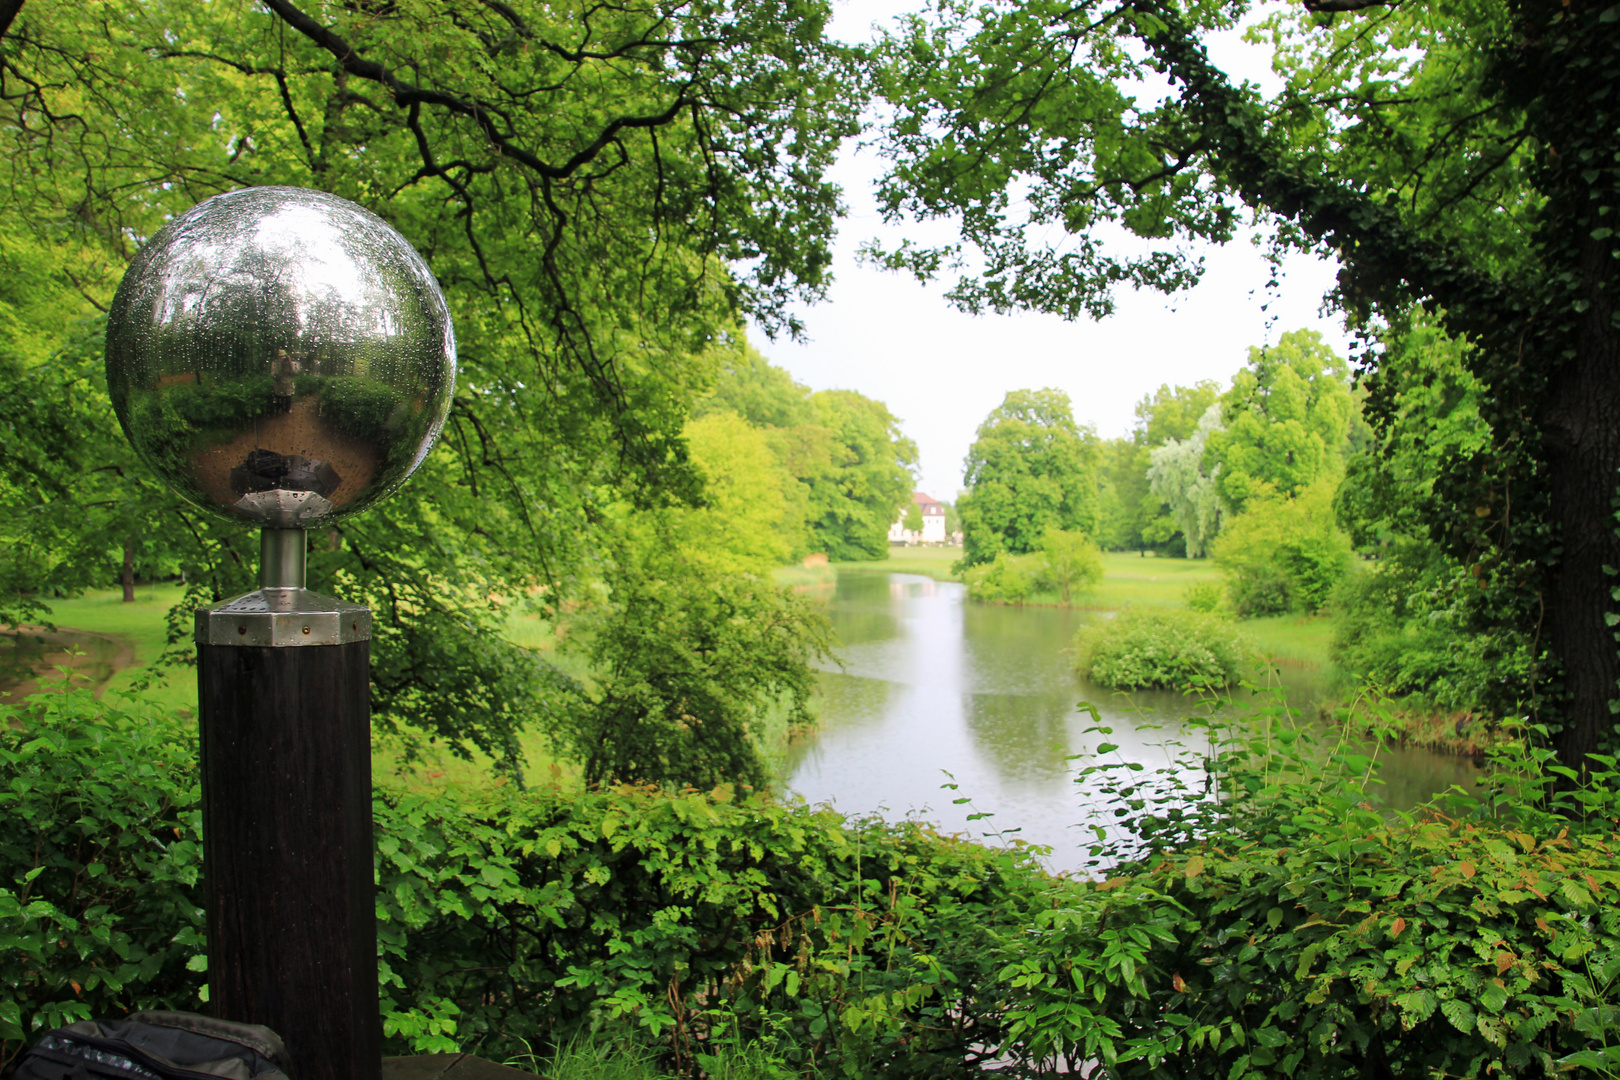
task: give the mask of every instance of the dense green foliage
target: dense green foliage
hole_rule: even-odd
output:
[[[1048,527],[1042,534],[1039,545],[1041,585],[1056,592],[1060,601],[1067,603],[1078,594],[1087,591],[1101,580],[1103,573],[1100,549],[1088,536],[1081,532]]]
[[[488,1058],[566,1042],[609,1022],[683,1067],[726,1041],[777,1043],[794,1075],[968,1076],[1003,1038],[997,987],[1001,930],[1031,918],[1061,885],[1038,873],[1027,856],[939,837],[918,824],[848,823],[830,810],[783,806],[761,796],[623,788],[586,795],[524,793],[508,785],[497,793],[380,796],[375,804],[383,1009],[389,1051],[441,1051],[477,1043]],[[171,719],[104,706],[77,692],[39,697],[19,712],[0,708],[0,803],[10,824],[0,850],[0,1069],[45,1025],[154,1005],[195,1008],[207,968],[195,895],[198,859],[194,736]]]
[[[439,448],[398,495],[312,544],[311,585],[370,605],[374,613],[372,708],[386,735],[410,749],[429,738],[514,761],[519,726],[553,715],[556,677],[503,634],[510,603],[526,597],[554,619],[585,597],[599,602],[618,554],[640,559],[631,533],[675,529],[709,500],[744,511],[689,534],[712,562],[766,564],[796,550],[794,484],[762,503],[744,482],[762,456],[756,439],[719,424],[689,428],[690,411],[738,349],[745,314],[771,330],[794,329],[786,305],[824,289],[838,193],[823,174],[861,107],[855,58],[822,36],[828,8],[815,2],[592,5],[528,3],[311,8],[286,0],[246,8],[130,0],[96,8],[27,4],[1,32],[0,430],[9,438],[0,481],[0,621],[39,616],[50,598],[128,572],[149,579],[182,571],[194,588],[175,618],[176,644],[186,641],[190,609],[251,588],[255,543],[242,527],[213,521],[167,494],[124,446],[104,397],[96,321],[129,259],[165,220],[208,196],[247,185],[288,184],[328,190],[376,210],[418,248],[443,286],[456,324],[461,378]],[[376,401],[322,395],[363,422]],[[146,425],[174,422],[173,402],[161,401]]]
[[[1213,552],[1226,577],[1231,605],[1240,617],[1272,615],[1293,611],[1312,613],[1324,607],[1351,566],[1352,548],[1335,520],[1332,504],[1334,485],[1330,482],[1320,482],[1293,498],[1273,496],[1256,499],[1249,510],[1231,521],[1215,542]]]
[[[1099,619],[1082,629],[1075,638],[1076,666],[1082,678],[1105,687],[1120,689],[1210,690],[1231,686],[1243,676],[1247,656],[1242,636],[1228,618],[1197,610],[1130,608],[1109,619]]]
[[[986,602],[1015,603],[1024,601],[1035,592],[1039,585],[1040,557],[1034,553],[1015,555],[1002,551],[988,562],[981,562],[960,573],[970,598]]]
[[[814,675],[809,662],[827,654],[831,633],[825,617],[806,600],[777,587],[768,576],[705,564],[670,537],[644,536],[619,555],[607,580],[608,596],[590,602],[571,623],[566,650],[584,654],[592,677],[584,684],[563,680],[545,720],[545,733],[566,757],[581,764],[587,784],[647,783],[708,788],[727,782],[762,789],[768,786],[766,721],[781,713],[789,731],[809,727]]]
[[[886,43],[881,89],[895,110],[885,136],[892,164],[881,185],[882,206],[894,219],[955,217],[962,242],[873,252],[885,264],[929,278],[950,267],[974,267],[951,293],[968,310],[1034,308],[1070,317],[1107,315],[1119,285],[1178,291],[1198,279],[1197,241],[1229,242],[1246,220],[1258,219],[1274,249],[1333,253],[1341,265],[1332,301],[1365,331],[1369,420],[1383,430],[1397,415],[1400,380],[1383,381],[1374,330],[1429,317],[1469,348],[1463,364],[1477,383],[1486,444],[1440,462],[1430,493],[1413,507],[1427,535],[1482,582],[1474,632],[1534,638],[1530,666],[1499,685],[1494,711],[1524,707],[1543,720],[1566,764],[1620,745],[1612,702],[1620,665],[1608,625],[1619,612],[1604,569],[1620,565],[1610,511],[1620,469],[1620,326],[1614,318],[1620,236],[1608,222],[1620,193],[1614,110],[1620,107],[1620,27],[1608,2],[1456,4],[1306,3],[1269,13],[1261,36],[1271,43],[1280,89],[1268,100],[1253,83],[1239,85],[1211,63],[1204,41],[1242,11],[1222,4],[1128,0],[1090,4],[939,1],[928,17],[914,16]],[[1134,96],[1139,85],[1169,86],[1148,104]]]
[[[1232,513],[1240,514],[1251,500],[1270,494],[1290,497],[1325,479],[1336,481],[1341,474],[1354,408],[1347,384],[1348,367],[1312,330],[1284,333],[1276,346],[1251,349],[1248,364],[1235,375],[1232,387],[1222,397],[1221,427],[1209,433],[1205,451],[1219,496]]]
[[[899,433],[899,423],[882,404],[851,390],[832,390],[815,393],[811,399],[821,424],[832,433],[832,467],[811,483],[812,529],[818,548],[835,561],[883,559],[888,555],[887,531],[912,493],[917,456],[915,445]]]
[[[9,824],[0,834],[0,1072],[8,1075],[25,1042],[47,1029],[87,1018],[117,1016],[139,1007],[197,1010],[205,925],[199,902],[201,858],[195,736],[172,718],[149,707],[106,707],[80,691],[38,696],[20,712],[0,706],[0,812]]]
[[[1505,652],[1492,648],[1490,639],[1470,633],[1451,597],[1477,586],[1469,575],[1456,573],[1431,545],[1400,539],[1382,551],[1380,559],[1347,576],[1332,597],[1333,631],[1331,654],[1337,669],[1391,696],[1411,696],[1445,710],[1476,711],[1497,696],[1500,681],[1517,682],[1529,673],[1528,650],[1521,645]]]
[[[1041,534],[1037,551],[1019,555],[999,551],[993,560],[968,567],[961,577],[972,599],[990,602],[1017,603],[1026,600],[1038,592],[1044,592],[1065,604],[1094,586],[1102,579],[1103,569],[1100,549],[1083,533],[1050,527]]]
[[[1531,633],[1501,623],[1491,607],[1494,590],[1482,564],[1462,561],[1433,539],[1423,514],[1435,497],[1434,486],[1453,460],[1474,458],[1488,447],[1491,433],[1481,414],[1482,386],[1464,365],[1465,349],[1427,319],[1390,329],[1380,376],[1389,412],[1374,444],[1352,458],[1335,502],[1339,519],[1359,547],[1377,556],[1365,574],[1351,576],[1334,598],[1334,659],[1339,668],[1392,694],[1415,695],[1442,708],[1511,716],[1534,703],[1536,660]]]
[[[1041,942],[1047,961],[1028,961],[1026,979],[1038,990],[1021,1010],[1055,1050],[1100,1054],[1118,1076],[1264,1077],[1555,1075],[1580,1068],[1613,1069],[1620,1061],[1620,1028],[1609,1002],[1620,967],[1620,918],[1607,898],[1620,883],[1620,845],[1607,796],[1592,791],[1594,814],[1578,827],[1509,799],[1489,804],[1463,797],[1453,809],[1465,816],[1388,817],[1366,806],[1373,759],[1345,748],[1317,748],[1281,718],[1262,738],[1215,741],[1208,750],[1147,778],[1119,769],[1107,783],[1130,805],[1146,808],[1119,842],[1100,842],[1102,852],[1136,851],[1139,861],[1098,888],[1111,902],[1097,923],[1053,918]],[[1062,957],[1096,948],[1085,937],[1104,924],[1141,942],[1122,982],[1132,989],[1096,1008],[1066,983]],[[1063,1021],[1040,1025],[1041,1008],[1062,1001],[1070,1011]],[[1223,798],[1189,804],[1210,781]]]
[[[1050,389],[1009,391],[1002,404],[993,409],[978,429],[967,458],[964,481],[969,490],[956,503],[964,534],[962,564],[964,568],[992,561],[1000,551],[1019,556],[1035,550],[1048,527],[1094,534],[1097,526],[1099,444],[1093,429],[1076,424],[1068,394]]]
[[[1174,509],[1175,501],[1152,490],[1151,462],[1159,448],[1192,438],[1202,416],[1220,395],[1219,385],[1206,379],[1191,387],[1162,385],[1135,405],[1136,422],[1128,437],[1103,441],[1100,480],[1099,543],[1115,549],[1145,549],[1151,546],[1172,554],[1200,554],[1203,547],[1189,553],[1185,538],[1174,535],[1180,524]]]
[[[1367,809],[1375,761],[1349,748],[1318,747],[1275,707],[1237,730],[1195,721],[1209,741],[1153,769],[1118,761],[1105,741],[1080,779],[1098,806],[1089,850],[1108,880],[1048,878],[1024,855],[937,836],[917,824],[887,825],[731,793],[632,789],[564,796],[505,788],[431,796],[392,794],[377,799],[381,984],[388,1050],[432,1052],[476,1044],[499,1059],[568,1043],[605,1025],[659,1051],[666,1065],[702,1069],[711,1050],[739,1043],[766,1047],[790,1076],[968,1077],[994,1060],[1012,1076],[1034,1075],[1061,1058],[1079,1075],[1165,1076],[1342,1078],[1363,1075],[1538,1075],[1620,1065],[1611,987],[1620,973],[1620,922],[1608,894],[1620,886],[1619,808],[1601,786],[1555,790],[1546,761],[1502,752],[1497,785],[1414,819]],[[0,801],[8,820],[0,860],[0,1053],[9,1059],[45,1025],[156,1004],[195,1009],[207,970],[195,893],[199,857],[193,739],[175,721],[74,693],[50,693],[0,717]]]
[[[774,532],[788,542],[785,560],[820,551],[837,561],[882,559],[888,554],[887,530],[911,494],[917,455],[915,444],[901,433],[898,420],[880,403],[849,390],[812,392],[747,346],[728,357],[712,395],[697,402],[694,413],[701,418],[724,410],[737,414],[765,435],[776,460],[777,483],[783,488],[784,513]]]
[[[1221,406],[1212,403],[1206,409],[1189,435],[1180,439],[1172,439],[1151,452],[1146,475],[1153,496],[1161,502],[1168,515],[1152,524],[1162,530],[1173,527],[1181,533],[1183,554],[1193,558],[1204,556],[1230,510],[1224,504],[1212,469],[1208,462],[1207,448],[1210,438],[1221,430]]]

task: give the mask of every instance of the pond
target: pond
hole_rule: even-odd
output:
[[[113,674],[133,661],[133,651],[126,642],[108,635],[69,630],[26,629],[0,634],[0,704],[15,704],[59,677],[62,667],[71,668],[75,684],[101,687]]]
[[[1073,671],[1072,640],[1081,625],[1108,614],[1070,609],[998,606],[967,602],[963,586],[908,574],[841,572],[828,598],[828,610],[840,642],[838,657],[821,671],[821,730],[792,748],[787,765],[790,788],[813,803],[829,803],[847,815],[919,816],[954,832],[1019,838],[1054,849],[1048,863],[1055,869],[1079,869],[1083,805],[1072,777],[1083,764],[1070,759],[1101,740],[1084,732],[1096,723],[1080,702],[1096,706],[1122,756],[1156,767],[1171,760],[1162,743],[1198,705],[1174,693],[1120,693],[1084,683]],[[1454,784],[1469,784],[1478,772],[1470,760],[1411,749],[1384,752],[1384,797],[1391,806],[1408,807]],[[1325,692],[1318,672],[1298,667],[1281,669],[1282,690],[1292,706],[1313,717]]]

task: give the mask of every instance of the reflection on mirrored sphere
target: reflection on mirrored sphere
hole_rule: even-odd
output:
[[[447,305],[428,266],[402,236],[374,214],[334,195],[298,188],[260,187],[212,197],[169,224],[135,257],[117,292],[109,315],[106,358],[110,396],[127,436],[156,472],[187,500],[230,517],[275,528],[312,527],[358,511],[399,486],[427,455],[444,421],[455,385],[455,343]]]

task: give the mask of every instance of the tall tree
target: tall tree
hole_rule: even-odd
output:
[[[1154,393],[1145,396],[1135,405],[1136,422],[1128,439],[1105,443],[1103,472],[1104,542],[1117,547],[1136,547],[1145,554],[1148,546],[1162,547],[1174,541],[1180,529],[1166,503],[1152,491],[1149,476],[1152,451],[1170,442],[1190,439],[1208,407],[1220,396],[1220,385],[1213,380],[1203,380],[1190,387],[1162,384]],[[1196,557],[1203,550],[1200,542],[1198,550],[1185,552]]]
[[[508,754],[516,727],[549,707],[534,657],[504,642],[502,596],[537,595],[560,604],[616,555],[599,541],[604,523],[621,508],[701,502],[702,480],[683,435],[691,402],[709,387],[742,314],[791,332],[790,298],[813,298],[825,286],[837,193],[824,174],[842,138],[855,130],[861,95],[850,54],[825,40],[826,5],[815,0],[628,4],[419,2],[312,6],[289,0],[240,7],[153,0],[115,0],[98,6],[25,4],[0,42],[0,221],[44,254],[87,315],[105,304],[130,255],[172,215],[214,193],[256,184],[290,184],[330,190],[379,212],[419,248],[444,286],[456,323],[462,374],[440,449],[392,501],[349,522],[312,552],[311,577],[374,607],[373,706],[379,721]],[[203,601],[251,586],[251,540],[238,528],[191,517],[162,523],[188,544],[181,560]],[[96,492],[69,484],[63,505],[94,503]]]
[[[1212,402],[1186,439],[1173,439],[1152,451],[1147,476],[1153,494],[1164,506],[1185,540],[1186,555],[1191,558],[1202,557],[1219,531],[1223,515],[1223,503],[1219,488],[1220,465],[1207,468],[1209,442],[1222,432],[1222,405]]]
[[[1326,476],[1335,480],[1341,475],[1354,406],[1347,384],[1348,366],[1311,330],[1285,333],[1275,347],[1251,347],[1248,365],[1235,375],[1232,388],[1222,396],[1222,428],[1209,432],[1206,450],[1219,494],[1231,512],[1240,513],[1251,499],[1273,493],[1291,497]]]
[[[964,480],[969,490],[956,503],[964,530],[964,566],[992,561],[998,553],[1023,554],[1037,550],[1046,529],[1073,530],[1092,535],[1098,526],[1098,478],[1100,446],[1093,428],[1076,424],[1068,395],[1058,389],[1010,391],[979,427],[967,458]]]
[[[1502,684],[1498,710],[1526,708],[1548,725],[1561,760],[1578,768],[1591,752],[1620,745],[1611,706],[1620,669],[1609,618],[1618,613],[1605,567],[1620,564],[1611,506],[1620,469],[1620,336],[1614,316],[1620,240],[1609,220],[1620,201],[1620,24],[1606,0],[1520,0],[1434,5],[1304,2],[1269,22],[1284,90],[1269,102],[1210,63],[1201,38],[1230,19],[1227,6],[1144,0],[994,3],[941,0],[932,19],[917,17],[889,48],[882,83],[895,108],[887,148],[896,164],[881,188],[889,215],[960,215],[964,240],[983,251],[985,273],[958,281],[952,294],[968,308],[1034,307],[1070,316],[1107,314],[1118,283],[1172,290],[1192,284],[1201,271],[1185,240],[1230,241],[1248,209],[1257,212],[1278,247],[1333,253],[1342,265],[1335,301],[1359,324],[1402,319],[1415,306],[1432,313],[1451,336],[1471,343],[1467,367],[1480,382],[1493,443],[1483,452],[1447,462],[1423,518],[1435,540],[1479,570],[1483,600],[1476,618],[1514,623],[1534,634],[1536,663]],[[963,262],[947,251],[904,246],[879,257],[925,276]],[[1374,374],[1368,407],[1376,424],[1388,422],[1389,390]],[[1168,78],[1171,94],[1150,104],[1135,100],[1131,87]],[[1118,225],[1146,242],[1110,247],[1105,231]]]
[[[1208,407],[1221,397],[1220,384],[1214,380],[1202,380],[1189,387],[1162,384],[1153,394],[1145,395],[1133,408],[1137,419],[1132,433],[1134,441],[1151,449],[1161,446],[1172,440],[1184,440],[1192,436]]]
[[[902,434],[898,421],[882,403],[846,389],[816,392],[810,399],[830,438],[831,456],[829,467],[811,482],[811,529],[819,548],[835,560],[872,560],[888,557],[887,531],[911,496],[918,453],[914,442]]]
[[[1096,537],[1098,543],[1109,548],[1145,550],[1148,543],[1144,534],[1150,523],[1159,514],[1160,502],[1152,493],[1148,482],[1149,450],[1135,438],[1105,439],[1100,446],[1098,527]]]

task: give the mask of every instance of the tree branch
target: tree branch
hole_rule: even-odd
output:
[[[1394,7],[1399,5],[1399,0],[1302,0],[1303,7],[1309,12],[1322,13],[1355,12],[1373,7],[1386,6]]]
[[[25,0],[0,0],[0,38],[2,40],[24,4]]]
[[[1245,201],[1296,223],[1307,235],[1336,249],[1342,258],[1341,287],[1348,286],[1344,300],[1363,310],[1372,305],[1431,301],[1446,309],[1493,312],[1493,317],[1514,322],[1530,315],[1520,296],[1508,284],[1468,266],[1460,254],[1408,227],[1393,209],[1370,199],[1364,192],[1326,176],[1308,175],[1293,159],[1286,146],[1265,128],[1262,110],[1209,62],[1206,52],[1173,8],[1156,0],[1137,0],[1136,8],[1166,23],[1166,32],[1140,39],[1184,88],[1183,104],[1200,125],[1214,160],[1220,163]]]
[[[494,118],[501,115],[501,110],[485,102],[407,83],[394,76],[383,64],[363,58],[349,43],[298,9],[288,0],[263,0],[270,10],[337,59],[343,70],[356,77],[381,84],[392,93],[395,103],[404,109],[419,104],[434,105],[471,120],[500,153],[548,179],[566,179],[593,160],[624,131],[662,126],[671,123],[688,103],[686,93],[692,83],[685,84],[667,109],[651,115],[622,116],[609,122],[592,141],[559,166],[545,161],[524,147],[518,145],[496,126]]]

